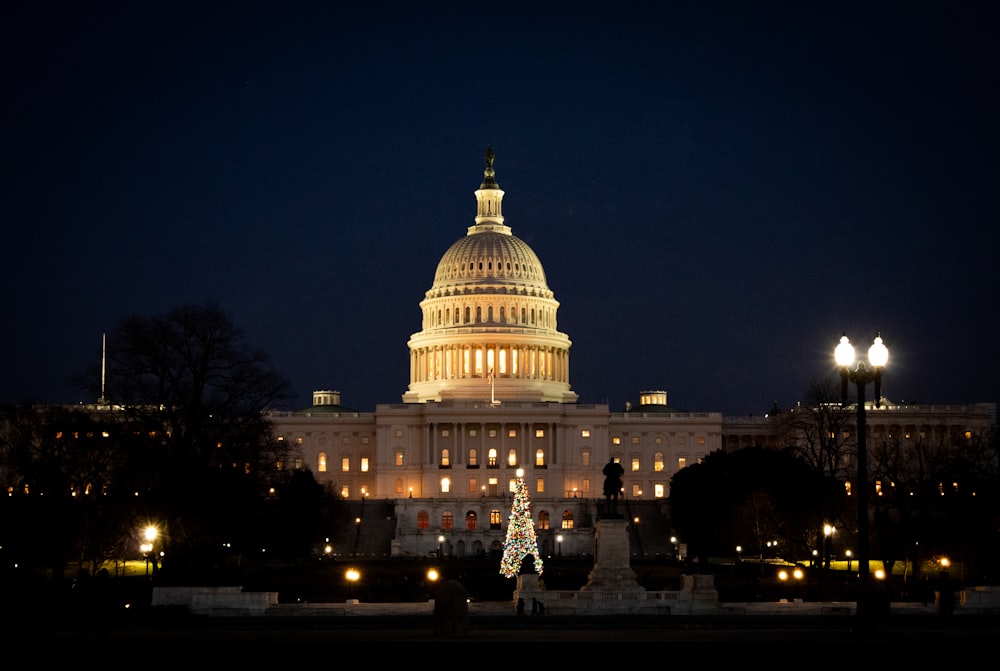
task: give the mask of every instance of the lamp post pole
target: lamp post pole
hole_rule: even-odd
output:
[[[835,350],[835,359],[841,370],[842,390],[842,405],[847,406],[848,381],[854,382],[857,390],[857,438],[857,469],[856,488],[852,488],[852,494],[857,497],[858,515],[858,539],[857,556],[859,572],[856,618],[862,632],[867,632],[871,624],[869,548],[868,501],[869,497],[865,388],[869,382],[874,382],[874,405],[879,408],[881,397],[881,375],[888,358],[888,351],[878,333],[868,353],[871,368],[859,361],[855,368],[851,369],[854,359],[854,349],[845,334]]]

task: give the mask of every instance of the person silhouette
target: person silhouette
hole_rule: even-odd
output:
[[[624,473],[624,469],[612,456],[601,472],[605,475],[603,490],[606,500],[606,513],[610,516],[617,516],[617,505],[619,496],[622,486],[622,477]]]

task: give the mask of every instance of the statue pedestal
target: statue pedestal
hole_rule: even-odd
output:
[[[588,577],[588,582],[580,591],[644,591],[630,565],[630,557],[628,533],[628,520],[617,518],[599,519],[595,525],[595,561],[594,566]]]

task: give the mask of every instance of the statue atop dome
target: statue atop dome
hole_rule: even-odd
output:
[[[484,179],[481,188],[496,189],[495,172],[493,167],[494,159],[494,153],[492,145],[488,145],[485,156],[485,162]]]

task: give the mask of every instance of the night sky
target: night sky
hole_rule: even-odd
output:
[[[1000,4],[992,0],[907,3],[854,2],[143,2],[120,3],[12,2],[0,11],[4,83],[3,272],[5,296],[0,402],[92,402],[70,379],[100,358],[102,334],[127,315],[158,316],[181,304],[217,304],[271,357],[297,393],[289,408],[309,406],[313,389],[340,389],[344,405],[363,411],[400,400],[408,385],[408,336],[421,329],[420,303],[443,253],[473,225],[486,145],[493,145],[507,226],[537,252],[559,305],[558,328],[571,338],[570,380],[582,403],[609,403],[615,411],[647,389],[664,389],[676,409],[742,415],[795,406],[815,379],[837,379],[831,352],[844,331],[863,352],[879,330],[891,352],[882,392],[893,402],[949,404],[1000,401],[997,254],[1000,136]]]

